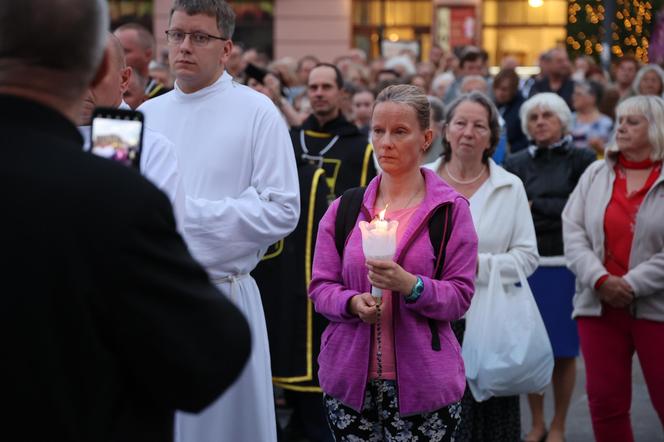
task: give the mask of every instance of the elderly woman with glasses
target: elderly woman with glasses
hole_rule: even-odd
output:
[[[527,194],[534,223],[540,257],[540,265],[529,281],[552,344],[555,360],[552,382],[554,392],[555,412],[546,441],[557,442],[564,440],[565,422],[575,382],[575,359],[578,355],[578,337],[575,325],[571,318],[574,289],[574,275],[566,268],[563,253],[562,227],[561,214],[569,196],[586,167],[595,160],[595,154],[587,149],[574,147],[570,133],[571,112],[564,99],[553,93],[541,93],[533,96],[522,105],[520,112],[523,132],[531,139],[531,145],[526,149],[508,157],[504,167],[522,179]],[[543,412],[543,395],[531,394],[529,400],[532,416],[532,428],[527,436],[526,441],[540,441],[547,432]]]
[[[479,260],[475,279],[476,293],[472,303],[483,302],[482,297],[491,296],[489,285],[492,270],[500,272],[501,283],[512,284],[519,281],[517,266],[526,275],[531,275],[537,266],[538,256],[535,233],[525,190],[520,179],[497,165],[491,158],[500,137],[499,113],[489,98],[480,92],[472,92],[457,99],[448,106],[444,126],[443,155],[435,162],[426,166],[431,168],[457,191],[469,199],[473,222],[479,238]],[[518,441],[521,436],[519,396],[493,397],[485,401],[476,402],[468,389],[462,403],[462,419],[455,435],[455,442],[483,441],[487,442]],[[461,341],[465,332],[465,321],[460,321],[454,325]]]
[[[637,96],[625,100],[617,107],[617,129],[614,143],[608,148],[605,160],[594,163],[582,176],[563,213],[565,255],[569,266],[578,278],[573,314],[577,321],[586,372],[586,388],[596,441],[633,441],[630,415],[633,354],[637,352],[653,405],[660,419],[664,423],[664,321],[664,184],[662,165],[664,157],[664,99],[651,96]]]

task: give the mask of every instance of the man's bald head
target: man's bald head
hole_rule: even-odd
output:
[[[114,35],[118,38],[124,50],[127,64],[136,70],[142,75],[147,77],[149,73],[149,64],[153,57],[155,43],[154,38],[150,32],[144,27],[137,23],[128,23],[119,27],[114,31]]]
[[[117,108],[122,102],[123,95],[127,89],[131,76],[131,68],[126,66],[123,50],[118,40],[113,34],[107,33],[106,44],[106,50],[108,54],[109,65],[106,73],[95,86],[91,87],[84,101],[84,104],[78,124],[83,125],[88,125],[95,107],[104,107]]]
[[[107,36],[106,47],[109,52],[110,59],[111,69],[116,69],[120,70],[126,67],[126,64],[123,46],[119,40],[114,34],[108,33]]]
[[[77,100],[89,85],[99,66],[103,54],[104,34],[108,26],[109,17],[106,0],[23,0],[19,1],[0,1],[0,88],[18,89],[35,92],[67,100]]]

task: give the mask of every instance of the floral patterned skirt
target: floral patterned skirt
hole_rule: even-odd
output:
[[[404,417],[399,414],[398,406],[396,382],[388,380],[373,380],[367,385],[364,404],[361,414],[328,395],[324,395],[328,422],[337,442],[377,442],[384,441],[423,442],[427,441],[436,442],[450,441],[460,419],[461,409],[460,403],[452,404],[433,412]]]

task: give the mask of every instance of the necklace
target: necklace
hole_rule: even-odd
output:
[[[469,180],[462,180],[458,179],[452,175],[449,169],[448,165],[447,161],[444,165],[445,172],[455,183],[465,185],[474,183],[481,178],[484,173],[485,169],[483,166],[480,172],[476,177]]]
[[[408,208],[415,198],[419,194],[422,189],[423,188],[418,188],[416,192],[412,195],[405,205],[400,209],[402,210]],[[385,200],[381,194],[381,201],[383,204],[379,207],[387,207],[387,202],[386,204]],[[396,209],[391,209],[394,210]]]

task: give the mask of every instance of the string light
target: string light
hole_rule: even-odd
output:
[[[649,41],[654,14],[664,0],[616,0],[615,17],[607,17],[612,21],[610,28],[612,45],[610,49],[612,56],[621,57],[627,54],[633,54],[636,58],[644,63],[648,63],[648,53]],[[603,49],[602,41],[604,41],[604,24],[606,10],[603,4],[603,0],[569,0],[568,9],[568,19],[566,43],[571,54],[598,57]]]

